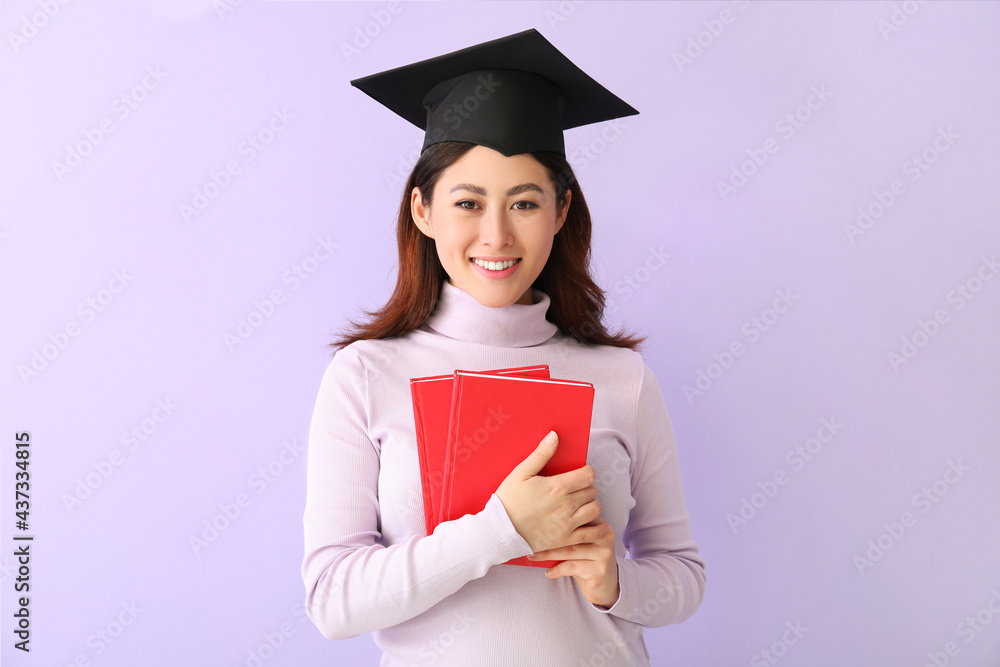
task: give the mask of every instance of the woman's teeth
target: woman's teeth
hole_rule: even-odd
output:
[[[500,271],[506,269],[520,261],[520,259],[500,262],[488,261],[484,261],[474,258],[471,260],[478,265],[489,270],[496,271]]]

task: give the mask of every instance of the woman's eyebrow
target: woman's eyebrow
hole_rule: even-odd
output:
[[[507,190],[506,196],[512,196],[529,191],[535,191],[542,195],[545,194],[541,187],[533,183],[527,183],[514,186]],[[461,189],[468,191],[481,196],[486,196],[486,190],[482,187],[466,183],[461,183],[450,189],[449,194]]]

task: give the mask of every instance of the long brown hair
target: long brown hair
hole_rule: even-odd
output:
[[[625,347],[635,350],[647,338],[627,335],[623,330],[611,335],[602,322],[605,305],[605,294],[591,277],[589,270],[591,255],[591,218],[582,191],[568,162],[561,154],[549,152],[532,152],[532,156],[545,166],[556,189],[557,207],[565,205],[567,188],[572,194],[566,221],[554,237],[550,256],[532,287],[548,295],[551,301],[547,317],[564,334],[584,343]],[[430,205],[434,186],[441,173],[475,145],[467,142],[439,142],[424,150],[407,180],[397,218],[398,274],[395,289],[385,306],[374,312],[361,308],[370,320],[364,324],[349,320],[351,329],[327,345],[337,350],[358,340],[390,338],[403,335],[419,327],[433,311],[444,280],[448,277],[437,255],[435,242],[420,231],[412,218],[410,193],[415,186],[419,188],[424,204]]]

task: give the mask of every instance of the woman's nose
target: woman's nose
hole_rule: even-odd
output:
[[[489,208],[485,214],[481,219],[480,232],[481,241],[485,244],[495,247],[499,247],[505,245],[510,241],[512,234],[511,222],[505,210],[497,205]]]

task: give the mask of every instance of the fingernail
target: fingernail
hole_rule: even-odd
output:
[[[547,445],[551,444],[555,441],[556,437],[556,433],[554,431],[550,431],[545,437],[544,440]]]

